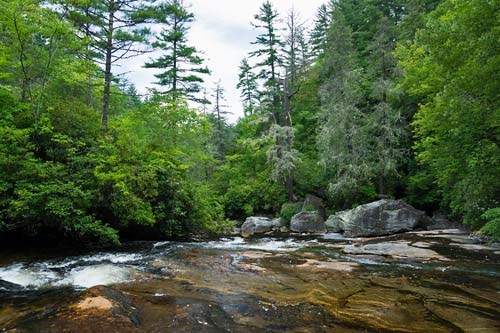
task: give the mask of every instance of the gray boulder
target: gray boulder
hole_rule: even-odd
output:
[[[293,216],[291,220],[290,227],[292,231],[297,232],[325,233],[326,231],[324,220],[319,212],[315,211],[309,211],[305,212],[301,212]]]
[[[445,214],[439,212],[435,212],[430,220],[430,218],[429,218],[425,221],[419,225],[427,230],[434,230],[455,229],[464,229],[464,225],[463,224],[451,221]]]
[[[278,229],[283,225],[280,219],[272,219],[265,217],[248,217],[245,221],[241,227],[241,234],[243,237],[247,237],[251,236],[255,234],[259,234],[266,233],[273,230]]]
[[[341,211],[337,212],[333,215],[329,216],[327,220],[325,222],[325,226],[329,232],[339,233],[344,231],[344,225],[347,217],[350,210],[344,210],[346,211]]]
[[[327,225],[330,231],[337,232],[343,231],[347,237],[379,236],[386,235],[413,230],[420,222],[426,218],[425,213],[414,208],[401,200],[396,200],[385,199],[359,206],[354,209],[339,212],[329,217]]]
[[[323,218],[327,215],[326,214],[324,204],[322,199],[318,197],[311,194],[307,194],[302,205],[301,211],[305,212],[306,211],[316,211],[320,213]]]

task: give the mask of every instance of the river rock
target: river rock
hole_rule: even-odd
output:
[[[448,259],[434,251],[430,249],[415,247],[403,242],[385,242],[381,243],[360,245],[349,245],[344,247],[343,252],[348,254],[363,255],[371,255],[388,256],[396,258],[404,258],[420,260],[429,260],[433,259],[446,261]]]
[[[352,237],[379,236],[392,234],[411,230],[417,226],[425,217],[425,213],[414,208],[401,200],[392,200],[384,199],[356,207],[355,209],[339,212],[329,217],[327,225],[330,231],[337,232],[343,231],[347,237]]]
[[[0,292],[5,291],[17,291],[22,289],[22,286],[11,282],[0,279]]]
[[[421,222],[421,226],[426,228],[424,229],[428,230],[432,230],[457,229],[462,229],[465,227],[459,223],[455,222],[452,222],[445,214],[438,212],[437,212],[433,214],[432,218],[431,218],[427,220],[422,224]]]
[[[325,220],[325,225],[327,229],[329,232],[338,233],[344,231],[344,224],[346,224],[346,220],[350,211],[351,210],[344,210],[346,211],[341,211],[337,212],[333,215],[330,215],[326,221]]]
[[[305,212],[308,211],[315,211],[319,212],[323,219],[326,215],[324,204],[322,199],[318,197],[311,194],[307,194],[302,205],[301,211]]]
[[[248,217],[245,221],[241,227],[241,234],[243,237],[247,237],[251,236],[255,234],[259,234],[266,233],[274,229],[278,229],[283,225],[281,219],[272,219],[265,217]]]
[[[297,232],[325,233],[326,231],[324,220],[319,212],[315,211],[310,211],[306,212],[301,212],[293,216],[291,220],[290,227],[292,231]]]

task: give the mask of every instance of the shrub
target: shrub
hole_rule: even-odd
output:
[[[498,240],[500,240],[500,207],[495,207],[497,208],[490,209],[486,211],[486,212],[482,214],[481,218],[487,222],[485,224],[480,230],[482,233],[490,235],[494,238]]]
[[[279,215],[279,217],[287,222],[291,222],[290,221],[293,216],[301,211],[302,204],[300,203],[284,203],[281,208]]]

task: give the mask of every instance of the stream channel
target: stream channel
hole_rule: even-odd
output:
[[[405,233],[386,237],[348,239],[339,234],[253,238],[228,237],[213,241],[185,243],[175,242],[141,242],[127,243],[117,251],[63,254],[50,251],[0,252],[0,332],[18,333],[67,332],[83,333],[90,332],[293,332],[500,332],[500,248],[480,243],[473,237],[454,229],[448,230]]]

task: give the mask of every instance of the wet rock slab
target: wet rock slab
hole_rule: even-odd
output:
[[[450,260],[445,257],[430,249],[422,248],[423,243],[417,244],[421,247],[412,246],[405,242],[384,242],[380,243],[361,245],[358,244],[345,246],[342,252],[349,254],[361,255],[364,254],[385,256],[389,256],[395,258],[403,258],[419,260],[438,260],[445,261]]]
[[[475,262],[477,257],[466,257],[462,263],[454,257],[445,255],[441,250],[456,251],[458,247],[450,244],[449,236],[466,236],[460,233],[431,231],[431,233],[409,233],[389,237],[349,239],[333,234],[324,237],[306,236],[299,238],[247,240],[237,238],[205,243],[166,244],[154,247],[154,252],[146,252],[137,273],[125,282],[106,287],[100,286],[81,291],[53,290],[61,294],[55,300],[22,302],[17,297],[0,300],[0,327],[23,333],[54,332],[264,332],[419,332],[500,332],[500,260],[492,255],[489,262]],[[461,256],[475,251],[460,248]],[[369,259],[370,264],[354,259]],[[40,294],[38,299],[47,298],[47,294]]]

